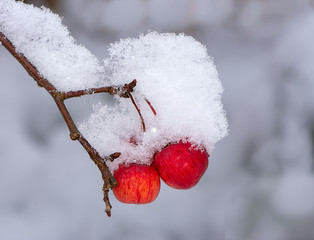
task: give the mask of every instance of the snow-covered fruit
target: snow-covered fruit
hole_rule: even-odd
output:
[[[208,158],[209,156],[207,152],[204,148],[198,146],[194,146],[189,142],[184,142],[180,141],[180,142],[174,144],[170,144],[155,154],[154,159],[154,165],[161,179],[168,185],[176,189],[188,189],[196,185],[199,181],[205,172],[208,166]]]
[[[115,196],[120,202],[132,204],[144,204],[149,203],[155,200],[159,193],[160,189],[160,179],[158,174],[156,170],[152,165],[147,165],[132,164],[128,165],[122,165],[113,173],[119,185],[113,188],[113,192]]]

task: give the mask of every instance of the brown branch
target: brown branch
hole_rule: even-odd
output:
[[[54,86],[48,81],[44,78],[41,75],[33,65],[21,54],[16,51],[15,48],[9,39],[7,39],[5,35],[1,32],[0,33],[0,41],[5,48],[14,56],[25,69],[32,78],[36,81],[39,86],[43,87],[49,92],[56,90]]]
[[[129,83],[122,86],[110,86],[106,87],[94,88],[87,89],[74,91],[62,92],[62,96],[64,100],[67,99],[75,97],[79,97],[84,95],[88,95],[98,93],[108,93],[112,95],[118,95],[121,97],[127,98],[129,93],[132,92],[133,92],[133,90],[136,85],[136,79],[133,80],[133,81]]]
[[[119,153],[114,153],[107,157],[102,158],[99,154],[90,144],[79,131],[65,105],[64,101],[69,98],[82,96],[83,95],[101,92],[106,92],[112,94],[116,94],[122,97],[129,97],[133,89],[136,85],[136,80],[134,80],[130,83],[122,86],[112,86],[99,88],[95,88],[84,90],[64,92],[59,91],[46,79],[41,75],[34,65],[32,65],[26,57],[17,52],[10,40],[6,38],[4,34],[0,32],[0,41],[5,48],[13,55],[26,70],[32,78],[36,81],[38,85],[46,89],[48,93],[52,96],[59,110],[65,121],[70,132],[70,138],[73,140],[78,140],[90,156],[101,172],[104,183],[103,187],[104,199],[106,206],[105,210],[108,216],[111,216],[111,209],[112,207],[110,203],[108,194],[110,189],[116,186],[117,182],[109,170],[108,166],[106,165],[105,160],[113,160],[121,155]],[[133,103],[133,97],[131,97]]]

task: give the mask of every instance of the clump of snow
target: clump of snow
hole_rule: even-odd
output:
[[[111,170],[115,170],[122,162],[129,163],[133,162],[145,164],[151,164],[154,153],[167,145],[182,140],[192,142],[197,145],[205,147],[210,154],[213,150],[215,143],[227,134],[227,122],[221,101],[222,86],[212,59],[208,56],[206,48],[194,39],[183,34],[178,35],[172,34],[162,34],[151,32],[136,38],[125,39],[111,45],[109,51],[109,58],[105,60],[105,67],[111,79],[111,84],[118,85],[125,84],[133,79],[137,79],[137,85],[133,93],[136,103],[141,111],[147,129],[143,133],[140,118],[130,99],[117,98],[117,105],[113,108],[99,105],[92,116],[80,126],[80,130],[92,145],[103,155],[108,155],[116,151],[121,152],[121,156],[112,163],[108,163]],[[157,112],[156,117],[145,100],[146,98]]]
[[[70,34],[67,28],[62,25],[60,17],[44,7],[40,9],[33,6],[12,0],[0,0],[0,31],[4,33],[13,44],[18,52],[26,56],[45,78],[49,80],[58,90],[65,91],[82,89],[99,86],[103,70],[97,59],[84,47],[77,44]]]

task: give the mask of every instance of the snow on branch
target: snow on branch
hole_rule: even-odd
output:
[[[0,0],[0,31],[12,42],[15,47],[17,52],[22,53],[38,70],[43,77],[49,80],[50,83],[54,85],[57,90],[64,91],[76,90],[89,88],[100,87],[104,76],[103,68],[95,56],[83,46],[77,44],[66,27],[62,25],[61,18],[46,8],[37,8],[33,6],[12,0]]]

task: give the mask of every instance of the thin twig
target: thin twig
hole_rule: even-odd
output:
[[[140,117],[142,123],[142,127],[144,132],[146,131],[146,128],[144,120],[139,108],[136,103],[131,93],[128,94],[128,95],[130,98]]]
[[[119,95],[119,96],[127,98],[128,97],[128,93],[132,92],[134,88],[136,85],[136,79],[133,80],[133,81],[129,83],[122,86],[110,86],[106,87],[94,88],[87,89],[74,91],[62,92],[62,97],[64,100],[66,99],[83,96],[84,95],[88,95],[98,93],[108,93],[112,95]]]

